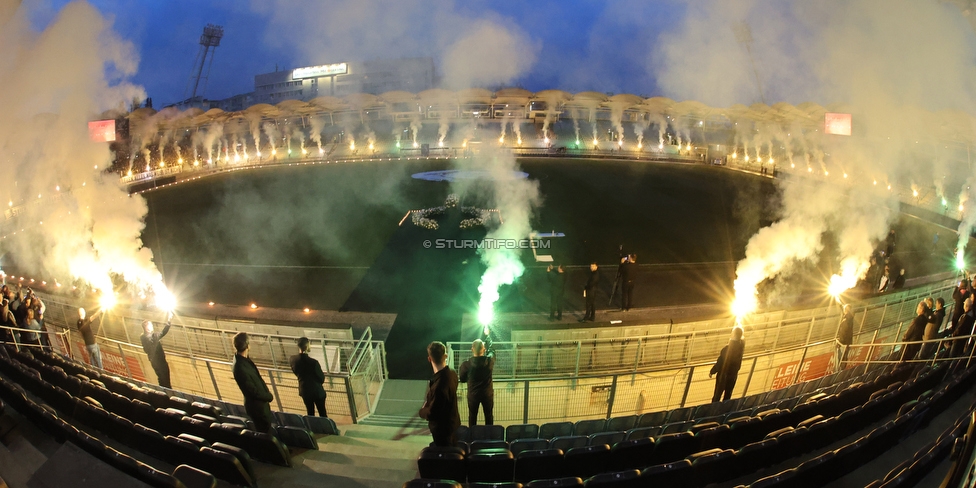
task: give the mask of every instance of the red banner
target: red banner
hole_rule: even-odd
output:
[[[826,353],[821,355],[805,358],[801,366],[800,361],[793,361],[779,365],[771,386],[772,390],[787,387],[794,383],[794,377],[799,382],[820,378],[826,375],[834,353]]]
[[[102,358],[103,369],[107,372],[124,377],[129,377],[141,381],[146,381],[145,375],[137,358],[128,356],[125,357],[115,352],[100,348],[100,354]],[[75,342],[77,349],[81,352],[82,360],[87,363],[92,364],[87,349],[84,344],[80,342]]]
[[[771,387],[771,389],[780,389],[791,385],[796,374],[799,361],[792,361],[792,362],[781,364],[778,369],[774,377]]]

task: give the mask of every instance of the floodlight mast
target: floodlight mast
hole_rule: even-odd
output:
[[[755,60],[751,51],[751,47],[753,40],[751,29],[749,25],[744,21],[732,26],[732,29],[737,41],[744,46],[750,59],[761,100],[763,104],[766,104],[762,86],[756,65]]]
[[[193,81],[193,89],[188,100],[192,101],[197,95],[201,79],[208,80],[212,64],[216,49],[219,45],[223,35],[223,27],[212,24],[207,24],[204,28],[199,40],[200,48],[196,57],[190,80]],[[207,75],[203,77],[203,71],[205,64],[207,67]],[[201,94],[206,90],[206,82],[204,88]],[[209,64],[207,61],[209,56]]]

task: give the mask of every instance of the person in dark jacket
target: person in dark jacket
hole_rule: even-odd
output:
[[[600,279],[597,263],[590,263],[590,273],[583,290],[583,294],[585,301],[585,313],[581,322],[586,320],[593,321],[595,320],[595,300],[596,292]]]
[[[709,377],[717,375],[712,402],[730,400],[741,365],[744,352],[744,340],[742,339],[743,331],[741,327],[737,326],[732,329],[732,336],[728,343],[721,351],[718,359],[711,369]]]
[[[910,361],[914,359],[921,348],[920,342],[923,338],[925,327],[928,322],[930,312],[924,300],[919,302],[916,309],[916,316],[913,320],[902,338],[902,342],[911,342],[911,344],[904,344],[901,361]]]
[[[629,310],[632,305],[632,296],[634,288],[634,281],[636,273],[636,254],[630,254],[623,259],[620,270],[621,277],[622,305],[622,310]]]
[[[246,332],[240,332],[234,336],[233,341],[236,352],[233,368],[233,375],[243,395],[245,411],[255,425],[255,430],[259,432],[270,433],[272,421],[270,403],[274,398],[253,361],[249,359],[249,339]]]
[[[963,302],[963,312],[958,319],[956,325],[952,330],[952,337],[959,338],[972,335],[974,323],[976,323],[976,310],[973,310],[973,299],[971,297]],[[968,339],[954,339],[952,343],[950,354],[951,357],[962,357],[967,346]]]
[[[919,356],[923,359],[929,359],[937,352],[938,344],[936,341],[939,337],[939,330],[942,326],[945,316],[944,299],[940,297],[934,301],[934,308],[929,315],[922,338],[925,342],[922,347]]]
[[[456,432],[460,424],[460,420],[456,397],[458,382],[458,375],[447,366],[447,357],[445,344],[434,341],[427,346],[428,360],[435,374],[429,381],[425,396],[425,401],[418,414],[420,418],[427,420],[429,429],[435,446],[450,447],[457,445]]]
[[[968,289],[968,285],[965,279],[960,281],[957,287],[953,290],[952,297],[954,304],[950,321],[950,326],[954,329],[956,326],[959,318],[965,312],[964,307],[964,303],[971,295]],[[953,335],[957,335],[954,332]]]
[[[475,426],[477,422],[479,406],[483,407],[485,420],[485,425],[493,425],[493,381],[492,376],[495,359],[490,337],[485,333],[485,340],[480,339],[474,340],[471,347],[472,357],[462,363],[458,371],[459,381],[467,384],[467,401],[469,412],[469,426]]]
[[[892,289],[896,290],[900,290],[904,288],[905,284],[905,269],[900,269],[898,276],[895,277],[893,281]]]
[[[847,361],[848,352],[853,340],[854,314],[850,304],[844,304],[843,309],[842,316],[838,327],[837,334],[835,339],[837,343],[837,369],[840,370],[843,363]]]
[[[161,339],[167,334],[171,327],[172,313],[169,313],[166,325],[162,331],[160,332],[154,330],[154,324],[148,320],[143,322],[144,333],[140,337],[143,348],[156,375],[158,380],[158,384],[166,388],[171,388],[170,375],[169,368],[161,342]]]
[[[297,340],[300,353],[290,358],[291,369],[298,379],[299,385],[299,394],[302,398],[306,408],[308,416],[313,416],[317,407],[320,417],[327,417],[325,405],[326,392],[323,386],[325,376],[318,361],[308,355],[310,341],[306,336]]]
[[[83,339],[89,357],[89,361],[92,366],[101,369],[103,368],[99,346],[95,339],[97,331],[94,323],[95,318],[102,314],[102,310],[99,310],[90,316],[87,316],[85,308],[78,308],[79,319],[77,322],[77,327]],[[99,329],[101,324],[99,320]]]
[[[562,265],[555,267],[551,264],[547,269],[547,278],[549,283],[550,299],[550,309],[549,320],[562,320],[562,315],[563,299],[565,283],[565,273]]]

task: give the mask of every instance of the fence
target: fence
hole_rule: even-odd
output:
[[[640,336],[635,327],[606,328],[601,330],[621,337],[586,340],[496,343],[494,414],[497,423],[543,422],[564,419],[604,418],[670,409],[711,402],[714,383],[708,374],[720,350],[728,341],[731,319],[674,324],[676,333]],[[840,316],[840,307],[832,307],[758,314],[745,322],[747,350],[733,396],[738,397],[785,387],[821,377],[834,367],[837,348],[834,339]],[[915,315],[915,307],[922,298],[951,292],[951,281],[941,282],[868,300],[855,310],[856,337],[849,356],[850,365],[880,361],[903,343],[896,342]],[[456,368],[467,354],[469,343],[449,343],[449,360]],[[466,386],[461,384],[458,392],[460,416],[466,417]],[[646,326],[647,331],[672,325]],[[569,330],[551,334],[573,334]]]
[[[298,393],[297,379],[290,369],[289,357],[297,353],[296,340],[303,335],[310,338],[310,354],[321,362],[326,377],[327,411],[338,422],[354,423],[373,411],[387,374],[384,343],[373,340],[369,327],[359,339],[353,339],[351,329],[306,329],[276,325],[176,317],[162,341],[170,368],[172,389],[232,403],[242,403],[243,399],[232,373],[234,351],[231,338],[238,332],[247,331],[250,337],[249,357],[255,362],[275,397],[273,408],[284,412],[305,413],[305,407]],[[109,313],[102,317],[97,339],[106,371],[140,381],[155,383],[155,374],[139,341],[144,320],[156,321],[156,331],[161,329],[160,313],[126,309],[125,314]],[[61,297],[41,296],[46,306],[45,326],[64,329],[63,353],[88,363],[88,353],[74,327],[77,307]]]

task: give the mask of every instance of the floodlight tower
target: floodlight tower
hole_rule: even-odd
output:
[[[764,104],[766,103],[761,82],[753,55],[751,51],[751,47],[753,40],[751,29],[749,25],[744,21],[732,26],[732,29],[737,41],[745,47],[750,59],[761,100]]]
[[[219,46],[223,33],[223,27],[212,24],[207,24],[204,28],[199,43],[201,47],[198,51],[187,87],[184,93],[184,98],[192,82],[193,88],[189,100],[191,100],[196,97],[201,78],[208,80],[216,48]],[[207,76],[203,77],[203,71],[205,64],[207,67]],[[206,88],[206,81],[204,87],[202,94]],[[210,61],[207,62],[208,56]]]

